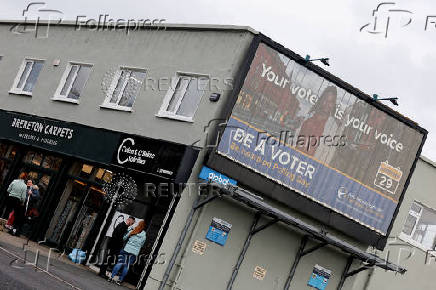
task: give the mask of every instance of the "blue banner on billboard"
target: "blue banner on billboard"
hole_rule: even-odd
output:
[[[355,220],[381,233],[386,233],[398,202],[391,197],[369,187],[339,171],[324,164],[307,155],[279,142],[271,142],[264,133],[235,117],[231,117],[225,130],[218,148],[219,153],[254,170],[259,173],[283,185],[296,191],[305,196]]]

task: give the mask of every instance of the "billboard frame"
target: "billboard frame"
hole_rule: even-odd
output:
[[[261,33],[255,35],[247,52],[236,80],[234,88],[227,103],[223,111],[224,120],[228,121],[232,113],[233,108],[236,103],[238,95],[244,84],[259,45],[262,43],[282,54],[311,71],[361,100],[399,121],[423,135],[422,139],[401,193],[399,197],[398,202],[385,236],[340,213],[330,212],[333,214],[338,215],[360,228],[366,229],[368,234],[372,233],[375,237],[360,239],[354,235],[353,238],[370,244],[381,250],[385,247],[388,238],[392,230],[393,225],[403,201],[405,193],[409,185],[410,181],[428,134],[427,130],[421,127],[415,122],[395,111],[389,107],[381,103],[376,101],[368,95],[313,63],[307,61],[301,56]],[[209,151],[206,164],[212,168],[222,172],[223,168],[219,164],[227,161],[235,164],[235,167],[239,168],[243,171],[248,170],[258,175],[265,181],[274,182],[266,177],[259,174],[249,168],[218,154],[217,147]],[[285,188],[288,190],[315,204],[331,211],[330,209],[289,188]],[[215,133],[218,134],[218,130],[224,130],[224,128],[217,128]],[[220,142],[221,135],[214,139]],[[350,236],[350,232],[339,230]],[[242,179],[237,181],[244,183]],[[277,183],[280,187],[284,186]],[[224,170],[224,173],[229,173]]]

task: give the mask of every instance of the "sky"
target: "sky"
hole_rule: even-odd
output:
[[[46,3],[47,8],[62,11],[64,19],[75,20],[78,15],[84,15],[97,20],[100,14],[109,14],[111,18],[145,19],[165,19],[165,23],[220,24],[249,26],[265,34],[286,47],[303,56],[308,54],[314,57],[330,57],[330,66],[325,69],[368,94],[377,94],[381,97],[399,97],[399,106],[391,106],[397,111],[413,120],[430,132],[423,150],[423,155],[436,161],[436,116],[436,102],[433,95],[436,90],[436,55],[434,54],[436,41],[436,0],[408,1],[393,1],[382,5],[377,12],[377,24],[374,29],[375,18],[372,13],[382,1],[368,0],[287,0],[283,1],[275,0],[264,1],[256,0],[246,1],[224,0],[217,1],[201,0],[168,1],[164,0],[110,0],[100,1],[78,0],[73,1],[61,0],[36,0]],[[14,0],[0,0],[0,19],[23,19],[22,11],[32,1]],[[387,18],[390,22],[387,28]]]

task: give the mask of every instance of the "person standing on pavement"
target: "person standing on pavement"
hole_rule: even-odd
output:
[[[26,199],[27,189],[26,180],[28,175],[24,172],[20,174],[19,178],[12,181],[7,190],[8,194],[7,205],[6,212],[10,213],[13,209],[14,213],[14,221],[10,233],[14,235],[19,235],[19,232],[24,219],[24,203]]]
[[[123,239],[127,232],[129,227],[135,223],[135,218],[131,216],[125,221],[120,223],[116,226],[108,243],[108,250],[107,248],[108,256],[104,260],[102,266],[101,264],[99,275],[102,277],[106,278],[106,271],[108,267],[114,265],[117,258],[119,254],[123,247],[124,241]]]
[[[36,203],[39,198],[39,189],[37,185],[34,185],[32,180],[30,179],[28,180],[27,181],[27,191],[26,198],[24,206],[25,206],[25,216],[29,216],[29,211],[34,207]]]
[[[114,277],[120,272],[119,278],[116,284],[121,285],[124,279],[128,272],[131,265],[135,263],[141,249],[146,239],[145,222],[141,220],[135,228],[129,227],[129,233],[124,236],[124,240],[127,240],[127,242],[122,251],[121,250],[117,264],[113,268],[111,277],[107,280],[110,282],[114,281]]]

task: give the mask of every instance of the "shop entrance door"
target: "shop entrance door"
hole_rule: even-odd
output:
[[[108,170],[79,162],[75,162],[70,171],[64,185],[63,190],[59,192],[60,196],[58,204],[45,235],[45,241],[61,250],[68,252],[75,248],[86,250],[95,235],[94,229],[101,221],[102,217],[99,213],[105,210],[104,195],[102,188],[102,184],[111,180],[112,172]]]
[[[6,191],[10,183],[11,170],[13,171],[15,160],[19,154],[19,150],[17,146],[11,144],[0,142],[0,191],[1,195],[0,197],[0,201],[5,202],[7,195]],[[6,207],[3,206],[0,210],[0,217],[7,219],[9,214],[10,213],[6,213]]]
[[[35,184],[39,193],[39,198],[29,200],[25,205],[26,210],[25,213],[25,221],[22,228],[22,234],[28,237],[30,237],[35,228],[41,214],[45,208],[44,206],[49,197],[48,196],[54,177],[60,168],[63,159],[61,158],[36,151],[27,151],[24,155],[23,159],[15,174],[15,178],[19,176],[21,172],[26,172],[28,175],[28,180],[32,180],[34,186]]]

